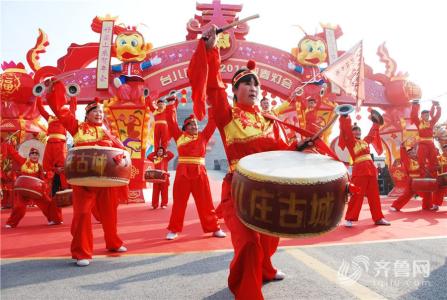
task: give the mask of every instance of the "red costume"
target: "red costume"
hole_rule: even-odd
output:
[[[192,193],[199,215],[203,232],[217,232],[220,228],[213,204],[205,163],[206,145],[213,134],[216,127],[214,120],[210,117],[204,130],[195,135],[191,135],[186,132],[179,129],[176,116],[175,105],[167,106],[166,113],[166,117],[171,135],[175,139],[179,156],[173,188],[173,205],[168,230],[175,233],[182,231],[183,227],[184,217],[189,197]]]
[[[203,115],[203,106],[198,105],[204,98],[206,92],[209,103],[212,107],[212,113],[221,136],[230,166],[230,170],[224,179],[222,186],[222,201],[218,210],[222,212],[226,223],[231,232],[231,237],[234,250],[234,257],[231,263],[228,284],[230,289],[237,299],[264,299],[261,290],[263,280],[272,280],[278,271],[272,266],[271,257],[275,252],[279,242],[279,238],[262,234],[252,230],[242,224],[236,214],[234,203],[231,193],[231,184],[234,167],[241,158],[254,153],[275,150],[295,149],[296,145],[289,145],[285,140],[285,132],[279,123],[270,118],[266,118],[259,110],[257,106],[242,106],[236,102],[234,107],[230,106],[220,74],[220,55],[217,48],[207,50],[204,41],[200,40],[196,51],[191,60],[188,72],[195,102],[194,109],[199,115]]]
[[[61,122],[55,116],[51,116],[43,107],[41,98],[37,96],[36,103],[37,107],[41,115],[48,123],[48,129],[47,134],[48,138],[43,159],[43,168],[48,174],[49,179],[52,181],[54,174],[57,173],[57,168],[64,167],[64,165],[67,153],[66,138],[66,130]],[[64,189],[68,187],[64,172],[60,172],[59,174],[61,182],[61,188]],[[72,97],[70,104],[70,111],[75,115],[76,107],[76,99]]]
[[[397,210],[399,210],[406,205],[415,193],[411,187],[411,182],[412,178],[420,178],[420,171],[418,161],[411,158],[408,154],[406,150],[404,145],[402,145],[400,151],[401,161],[406,171],[407,175],[406,185],[403,194],[396,199],[392,204],[391,207],[393,207]],[[423,199],[423,203],[422,207],[425,209],[429,209],[431,207],[432,193],[418,193]]]
[[[167,175],[165,183],[153,183],[152,206],[153,208],[157,208],[159,205],[159,197],[161,192],[161,206],[167,206],[168,202],[168,190],[170,182]],[[149,154],[147,158],[154,162],[155,169],[166,171],[167,173],[168,167],[168,163],[174,156],[173,152],[167,151],[163,156],[159,157],[156,152]]]
[[[444,198],[447,194],[447,188],[440,188],[434,193],[433,198],[433,204],[439,206],[441,206]],[[440,174],[447,173],[447,154],[443,153],[442,155],[438,156],[438,160],[440,169]]]
[[[369,144],[374,145],[379,155],[382,151],[382,146],[379,131],[379,125],[375,122],[368,135],[363,140],[355,138],[352,129],[351,121],[350,117],[340,117],[340,135],[339,140],[341,148],[347,147],[353,161],[352,177],[351,181],[355,186],[359,188],[359,191],[351,196],[345,218],[348,221],[358,221],[358,219],[365,195],[368,199],[372,218],[375,223],[384,217],[382,213],[381,208],[377,175],[377,171],[370,154]]]
[[[24,197],[18,193],[15,193],[13,206],[11,214],[6,224],[12,227],[16,227],[25,215],[27,206],[31,201],[39,207],[49,222],[53,222],[59,225],[62,221],[62,216],[61,209],[57,207],[55,202],[51,200],[48,194],[48,186],[47,184],[42,192],[43,199],[31,199]],[[9,156],[20,165],[20,171],[18,175],[25,175],[39,178],[47,182],[48,180],[45,175],[42,166],[37,162],[33,162],[29,159],[23,157],[16,151],[12,145],[7,144],[1,148],[6,149],[5,156]],[[33,147],[30,151],[37,151]]]
[[[168,143],[170,138],[171,138],[166,119],[166,108],[161,110],[154,106],[152,101],[149,101],[149,107],[153,114],[155,122],[154,133],[154,149],[158,149],[160,146],[167,150]]]
[[[73,237],[71,248],[72,258],[79,260],[84,259],[91,259],[93,250],[93,238],[91,218],[92,209],[95,204],[102,223],[107,250],[115,250],[121,247],[123,243],[119,237],[117,231],[117,209],[120,199],[123,195],[123,187],[93,187],[77,186],[73,185],[73,218],[71,226],[71,233]],[[71,112],[70,110],[61,108],[65,101],[64,90],[64,86],[58,82],[54,85],[54,89],[47,98],[48,103],[60,121],[72,136],[74,140],[74,146],[84,146],[93,145],[119,148],[124,150],[124,147],[119,140],[114,137],[100,124],[96,124],[88,122],[79,122]],[[85,108],[88,114],[89,105]]]
[[[438,166],[437,155],[438,153],[433,140],[433,128],[439,119],[441,115],[441,110],[440,106],[432,105],[430,113],[431,120],[425,121],[419,118],[419,104],[413,104],[411,114],[411,121],[417,126],[419,135],[419,140],[417,156],[418,154],[418,162],[420,167],[420,171],[421,177],[427,177],[427,173],[430,177],[435,178]]]

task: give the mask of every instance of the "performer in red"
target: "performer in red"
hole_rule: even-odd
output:
[[[67,154],[66,135],[66,130],[60,121],[56,117],[49,114],[43,106],[41,97],[37,97],[36,102],[37,107],[41,115],[48,123],[48,128],[47,132],[48,138],[43,159],[43,169],[47,172],[49,180],[54,183],[53,180],[56,173],[60,178],[60,189],[64,191],[68,186],[64,172],[64,165]],[[76,111],[76,98],[72,96],[70,103],[70,110],[74,115]],[[51,189],[55,192],[59,189]]]
[[[205,40],[201,39],[189,65],[188,72],[193,94],[194,108],[196,115],[203,115],[205,110],[205,95],[212,108],[211,115],[215,120],[223,142],[229,164],[229,172],[224,178],[222,188],[222,202],[218,209],[223,215],[226,224],[231,232],[231,238],[235,253],[230,266],[230,272],[228,280],[229,287],[236,299],[263,299],[261,288],[263,281],[282,280],[286,275],[272,266],[271,257],[275,252],[279,242],[279,238],[262,234],[250,229],[241,223],[236,214],[233,198],[231,194],[231,183],[234,169],[238,161],[245,156],[255,153],[276,150],[296,150],[296,144],[287,144],[285,131],[274,116],[260,112],[258,105],[259,80],[254,71],[255,63],[250,60],[248,68],[242,68],[235,73],[232,80],[232,87],[234,95],[234,107],[230,106],[226,92],[226,87],[222,80],[220,72],[220,54],[216,44],[216,26],[212,26],[204,35]]]
[[[353,194],[348,204],[348,209],[345,218],[345,227],[352,227],[352,222],[357,221],[359,216],[365,195],[367,197],[373,220],[376,225],[391,225],[384,217],[381,208],[377,175],[377,170],[371,157],[369,144],[372,144],[380,155],[382,151],[382,145],[379,133],[379,123],[374,123],[368,135],[362,141],[361,136],[361,129],[355,123],[352,127],[350,116],[342,116],[340,119],[340,129],[339,144],[342,149],[347,147],[353,160],[352,178],[351,182],[360,190]]]
[[[271,107],[270,101],[268,98],[264,97],[260,100],[260,104],[262,112],[268,113],[277,116],[281,115],[290,105],[289,101],[285,101],[278,106],[274,108]]]
[[[2,150],[6,150],[5,156],[9,156],[20,165],[20,173],[17,175],[23,175],[35,177],[42,179],[47,183],[48,179],[45,174],[42,166],[38,162],[40,154],[37,148],[31,148],[29,152],[29,158],[22,157],[11,144],[2,144]],[[43,197],[42,199],[31,199],[41,210],[47,219],[50,225],[56,225],[62,223],[60,208],[57,207],[55,202],[51,200],[48,194],[48,184],[46,184],[43,189],[42,193]],[[14,196],[14,201],[12,210],[9,218],[6,223],[6,228],[12,228],[17,227],[22,218],[25,216],[27,205],[32,201],[16,192]]]
[[[428,177],[435,178],[437,173],[438,165],[437,155],[438,153],[433,140],[433,128],[441,116],[441,108],[438,102],[433,101],[433,103],[430,111],[424,109],[421,113],[421,118],[418,117],[420,106],[417,101],[412,104],[411,121],[417,126],[419,135],[418,156],[418,161],[420,168],[421,177]]]
[[[168,228],[169,232],[166,239],[171,240],[177,238],[178,233],[182,231],[187,202],[191,194],[193,195],[203,230],[205,233],[212,232],[214,237],[224,238],[226,235],[220,228],[212,200],[208,177],[205,165],[206,146],[215,131],[216,126],[213,119],[209,118],[206,126],[203,131],[199,132],[196,118],[192,115],[185,119],[181,130],[179,129],[174,101],[172,101],[166,110],[166,117],[171,136],[175,139],[179,155],[175,178],[173,188],[173,205]]]
[[[439,206],[441,206],[445,196],[447,195],[447,188],[440,188],[434,193],[433,198],[433,205],[430,209],[435,211],[439,210]],[[439,172],[440,174],[447,173],[447,144],[443,144],[445,145],[442,145],[442,154],[438,156],[439,168]]]
[[[170,138],[170,134],[166,120],[166,111],[165,113],[166,106],[165,99],[159,98],[156,103],[156,107],[150,98],[147,102],[148,105],[153,114],[155,122],[154,133],[154,149],[158,149],[160,146],[167,150],[168,143]]]
[[[402,144],[400,150],[400,155],[401,161],[407,173],[407,182],[403,194],[396,199],[392,204],[389,211],[399,211],[408,203],[415,193],[411,187],[411,182],[412,178],[420,178],[420,173],[417,154],[417,147],[412,147],[406,151],[404,143]],[[428,209],[431,207],[432,197],[432,193],[426,192],[428,193],[417,193],[422,197],[423,203],[422,205],[423,209]]]
[[[169,181],[169,176],[167,176],[165,182],[161,183],[153,183],[152,205],[153,209],[158,208],[159,204],[159,197],[161,192],[161,208],[167,208],[168,200],[168,190],[170,182]],[[167,172],[168,168],[168,164],[170,160],[175,156],[171,151],[166,151],[163,147],[159,147],[156,152],[149,154],[147,158],[154,163],[156,169],[161,170]]]
[[[99,213],[103,229],[107,249],[111,251],[123,252],[127,251],[117,233],[117,209],[120,198],[123,194],[123,189],[127,189],[127,186],[123,187],[97,187],[73,186],[73,218],[71,226],[71,231],[73,238],[71,245],[72,258],[77,260],[77,266],[85,266],[89,265],[93,250],[93,239],[91,218],[92,208],[95,204]],[[122,143],[103,127],[103,112],[100,104],[96,101],[89,103],[86,107],[86,122],[79,122],[71,112],[71,111],[63,107],[65,100],[65,89],[62,83],[59,81],[54,84],[53,89],[47,97],[48,104],[60,121],[73,137],[74,141],[74,146],[100,146],[113,147],[124,149]]]

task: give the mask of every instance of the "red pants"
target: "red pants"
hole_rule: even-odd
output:
[[[276,274],[277,270],[272,265],[271,258],[276,251],[279,242],[279,238],[262,234],[252,230],[242,224],[236,214],[233,199],[231,199],[231,176],[227,175],[223,181],[222,190],[222,203],[220,208],[223,212],[223,216],[226,224],[231,233],[231,238],[234,251],[234,256],[230,266],[230,271],[228,279],[229,288],[234,295],[236,300],[241,299],[259,300],[264,299],[261,290],[263,281],[272,280]]]
[[[436,178],[438,165],[438,160],[437,158],[438,152],[433,142],[420,142],[418,146],[417,156],[418,158],[418,163],[420,167],[420,174],[422,178],[427,177],[427,172],[431,178]]]
[[[4,208],[11,208],[13,205],[13,194],[14,194],[12,189],[8,187],[3,189],[3,185],[2,187],[2,191],[3,195],[1,201],[1,207]]]
[[[46,145],[43,160],[43,167],[45,171],[49,171],[54,172],[54,167],[63,167],[64,165],[67,154],[67,147],[65,141],[58,142],[48,142]],[[66,179],[65,174],[60,172],[61,186],[65,190],[68,186]],[[52,182],[52,175],[49,182]]]
[[[396,199],[392,204],[391,206],[399,210],[405,206],[408,203],[415,193],[415,192],[412,191],[410,182],[409,180],[404,190],[403,194]],[[432,197],[432,193],[423,193],[419,192],[418,194],[421,196],[423,201],[422,206],[425,210],[431,208]]]
[[[48,195],[44,194],[44,198],[39,200],[26,198],[15,192],[13,199],[14,198],[13,208],[12,209],[11,214],[6,223],[12,227],[16,227],[25,215],[27,206],[31,201],[39,207],[49,222],[52,221],[56,223],[62,223],[62,216],[61,209],[56,206],[56,203],[49,198]]]
[[[188,200],[192,193],[198,212],[202,228],[205,233],[210,232],[214,232],[220,229],[220,228],[212,200],[208,178],[206,172],[194,178],[186,178],[185,176],[176,174],[173,189],[173,205],[169,225],[167,229],[173,232],[182,232],[183,226],[184,218]]]
[[[93,205],[95,205],[100,216],[104,233],[104,237],[106,244],[106,248],[110,250],[118,249],[123,244],[122,240],[118,237],[117,230],[117,210],[119,199],[114,188],[100,187],[89,187],[73,186],[73,218],[71,226],[71,233],[73,237],[71,248],[72,258],[77,259],[88,259],[92,258],[93,246],[93,238],[91,218]]]
[[[439,206],[441,206],[443,202],[444,197],[447,193],[447,189],[443,188],[441,188],[436,191],[436,192],[433,193],[433,204]]]
[[[168,193],[169,183],[169,179],[168,177],[165,183],[153,183],[152,203],[152,207],[157,208],[159,205],[159,199],[161,193],[161,206],[167,206],[168,202]]]
[[[365,195],[367,197],[373,221],[375,222],[379,220],[384,217],[381,210],[381,206],[379,192],[377,177],[375,176],[356,176],[352,178],[352,183],[360,189],[360,192],[351,196],[351,198],[348,204],[348,208],[346,213],[345,220],[354,221],[358,221],[358,219]]]
[[[160,146],[163,147],[166,151],[170,137],[168,128],[167,124],[160,123],[156,123],[155,125],[154,132],[154,149],[155,153]]]

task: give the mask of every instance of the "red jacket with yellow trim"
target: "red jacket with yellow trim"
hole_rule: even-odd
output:
[[[179,162],[177,166],[176,175],[180,176],[181,175],[190,178],[195,178],[201,174],[206,174],[205,162],[206,146],[213,134],[216,128],[216,125],[213,118],[209,117],[206,127],[196,135],[191,135],[180,130],[177,120],[177,116],[174,104],[166,107],[166,117],[170,133],[176,143],[179,156]]]

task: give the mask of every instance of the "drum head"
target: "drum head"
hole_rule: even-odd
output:
[[[305,153],[294,151],[270,151],[253,154],[242,158],[238,163],[236,170],[240,173],[250,178],[260,181],[274,182],[284,184],[309,184],[324,183],[338,179],[347,175],[347,170],[344,164],[329,157],[324,155],[309,153]]]
[[[20,145],[18,151],[20,155],[26,158],[30,157],[29,156],[29,152],[31,148],[35,148],[38,149],[40,155],[39,156],[39,163],[42,164],[44,154],[45,146],[43,143],[38,140],[34,139],[32,139],[24,142]]]

